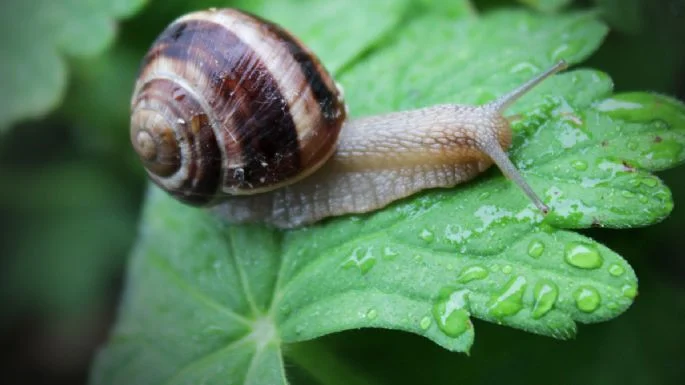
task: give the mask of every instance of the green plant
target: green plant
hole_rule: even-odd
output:
[[[413,381],[431,378],[430,383],[466,382],[478,374],[463,357],[445,351],[476,353],[475,328],[488,344],[476,354],[488,358],[492,367],[521,373],[520,378],[554,374],[555,363],[531,372],[509,368],[495,340],[503,329],[472,322],[471,317],[557,339],[575,337],[578,323],[596,323],[616,318],[632,305],[638,290],[637,276],[627,260],[580,230],[594,228],[622,229],[650,225],[665,219],[674,209],[670,190],[652,172],[669,169],[685,161],[685,105],[671,98],[648,92],[614,92],[609,74],[578,66],[598,49],[609,30],[596,11],[583,9],[558,10],[570,1],[521,1],[539,6],[544,12],[500,2],[483,2],[478,9],[468,1],[437,2],[428,0],[331,2],[308,0],[270,2],[244,0],[224,4],[248,9],[283,24],[310,45],[344,86],[351,113],[356,116],[445,102],[480,103],[493,99],[561,57],[577,66],[549,80],[508,111],[518,115],[511,155],[535,190],[543,192],[554,211],[543,219],[520,192],[494,168],[473,182],[453,189],[424,192],[372,214],[337,218],[306,229],[283,232],[260,226],[230,226],[201,210],[182,206],[153,187],[148,190],[137,240],[126,273],[125,291],[116,326],[92,368],[92,384],[224,383],[278,384],[290,383],[412,383],[408,370],[383,371],[366,364],[351,349],[342,336],[325,336],[352,329],[376,328],[400,330],[422,336],[446,350],[435,353],[427,342],[391,332],[369,338],[399,350],[388,355],[402,360],[402,341],[408,341],[408,351],[427,351],[432,360],[416,360],[429,373]],[[74,85],[60,113],[77,126],[76,137],[87,148],[104,156],[127,153],[116,160],[141,175],[127,144],[127,100],[139,57],[164,24],[192,6],[181,1],[150,5],[122,28],[121,44],[93,59],[73,59]],[[534,341],[518,351],[539,361],[552,345],[561,359],[582,363],[582,357],[573,357],[572,342],[560,344],[515,331],[507,339]],[[675,292],[647,302],[658,312],[660,301],[673,303],[678,314],[683,314]],[[47,107],[45,103],[25,111],[7,112],[8,122]],[[349,332],[360,345],[372,346],[363,331]],[[128,11],[113,14],[131,14],[143,3],[133,0]],[[88,128],[98,126],[100,139],[91,139]],[[460,373],[450,377],[450,363],[458,362]],[[222,5],[203,0],[191,8]],[[612,337],[595,331],[597,344]],[[678,377],[664,371],[664,383]],[[567,377],[588,382],[580,373]],[[663,290],[660,284],[650,284],[649,290]],[[296,363],[291,373],[283,361]]]

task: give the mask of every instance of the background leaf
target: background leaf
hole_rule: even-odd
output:
[[[530,6],[544,12],[548,12],[557,11],[570,4],[573,0],[519,0],[519,2]]]
[[[66,88],[67,68],[64,55],[76,57],[91,56],[103,51],[113,40],[115,33],[114,20],[131,15],[144,4],[146,0],[95,1],[81,0],[57,1],[43,0],[28,0],[24,1],[3,1],[0,5],[0,35],[7,37],[0,46],[0,83],[3,97],[0,101],[0,132],[16,121],[27,118],[41,117],[59,104]]]

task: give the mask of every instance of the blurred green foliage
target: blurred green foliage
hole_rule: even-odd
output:
[[[10,333],[28,315],[40,320],[41,327],[92,317],[93,313],[110,312],[116,301],[122,268],[136,233],[138,217],[146,181],[128,145],[128,102],[139,60],[155,36],[170,21],[186,11],[216,5],[217,1],[154,0],[125,12],[115,5],[93,28],[57,36],[54,32],[54,20],[28,34],[22,32],[31,20],[20,12],[47,12],[33,2],[14,8],[21,0],[0,2],[0,14],[16,21],[1,23],[0,58],[5,72],[0,87],[2,104],[13,97],[5,90],[20,87],[23,99],[40,106],[22,111],[24,120],[0,135],[1,224],[0,243],[0,296],[3,308],[0,329]],[[650,228],[622,231],[587,231],[626,258],[640,277],[640,293],[634,305],[621,317],[604,324],[581,328],[576,341],[561,342],[479,322],[479,340],[469,357],[450,353],[424,339],[406,333],[372,330],[342,333],[292,347],[289,373],[293,384],[328,383],[336,370],[376,383],[491,383],[505,380],[509,383],[679,384],[685,376],[682,360],[685,356],[685,336],[681,322],[685,314],[685,268],[683,227],[685,223],[685,183],[682,168],[659,174],[672,189],[676,206],[670,218]],[[651,90],[685,98],[685,0],[526,1],[520,3],[545,5],[544,12],[597,6],[612,29],[602,47],[584,64],[611,74],[617,90]],[[485,10],[517,3],[506,0],[476,0],[473,6]],[[36,76],[41,87],[57,87],[51,97],[22,83],[28,77]],[[27,58],[11,57],[12,48],[22,45],[37,47]],[[0,122],[17,120],[17,104],[5,104],[13,109]],[[95,29],[99,42],[77,45]],[[125,17],[117,22],[117,35],[106,35],[115,19]],[[79,12],[68,15],[70,21],[90,18]],[[14,69],[25,64],[28,75],[15,75]],[[312,370],[312,362],[319,360],[322,370]],[[66,91],[59,91],[60,82],[66,83]],[[69,7],[79,7],[79,2],[68,2]],[[57,75],[41,80],[53,70]],[[55,106],[51,114],[37,119]],[[22,82],[8,81],[10,75]],[[80,329],[70,337],[78,339]],[[75,330],[83,323],[73,322]]]

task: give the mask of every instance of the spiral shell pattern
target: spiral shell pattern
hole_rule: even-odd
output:
[[[202,205],[218,203],[223,197],[264,192],[295,182],[317,170],[333,153],[339,133],[346,116],[342,94],[317,57],[296,38],[279,26],[250,14],[232,9],[221,9],[196,12],[181,17],[168,26],[156,40],[143,60],[132,99],[131,141],[152,180],[175,197],[187,203]]]

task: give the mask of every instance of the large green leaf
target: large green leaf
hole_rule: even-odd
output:
[[[287,383],[282,359],[290,344],[349,329],[369,327],[403,330],[422,335],[451,351],[468,352],[475,336],[470,316],[562,340],[575,334],[576,324],[606,321],[628,309],[637,293],[637,277],[623,258],[591,239],[566,229],[643,226],[663,219],[673,208],[668,188],[648,172],[671,167],[683,161],[682,146],[685,142],[685,107],[665,97],[643,93],[613,95],[609,77],[587,68],[555,77],[513,107],[511,113],[520,115],[511,155],[535,190],[543,193],[553,212],[544,219],[515,186],[494,169],[474,182],[452,189],[424,192],[372,214],[336,218],[305,229],[283,232],[260,226],[231,226],[201,210],[185,207],[153,187],[148,198],[137,244],[129,268],[126,291],[116,328],[92,371],[93,384],[227,383],[264,384]],[[444,102],[480,103],[502,94],[560,58],[579,63],[596,49],[607,31],[591,12],[546,16],[509,8],[476,16],[465,1],[447,11],[436,4],[408,1],[379,13],[377,24],[358,27],[329,23],[329,43],[318,45],[323,60],[333,62],[354,116]],[[253,9],[299,31],[304,40],[316,42],[320,21],[298,18],[303,6],[342,20],[363,12],[363,3],[325,5],[312,1]],[[340,43],[345,54],[338,53],[338,38],[366,42],[352,49],[349,43]]]

